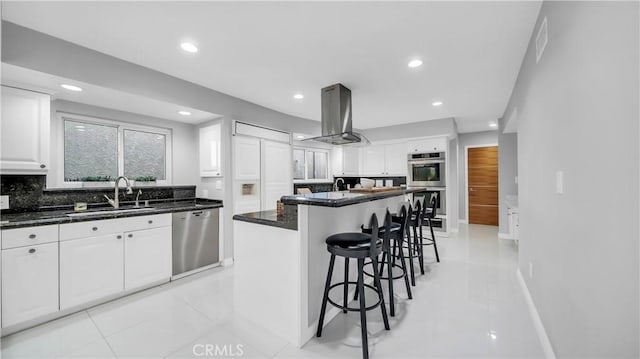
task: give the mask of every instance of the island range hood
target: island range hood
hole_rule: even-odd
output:
[[[354,143],[358,143],[362,141],[362,135],[352,131],[352,109],[351,90],[339,83],[321,89],[321,122],[322,136],[312,138],[308,139],[336,145],[341,145]]]

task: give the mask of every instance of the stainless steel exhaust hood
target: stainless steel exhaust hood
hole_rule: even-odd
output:
[[[340,83],[323,88],[321,91],[321,122],[322,136],[308,139],[336,145],[341,145],[353,143],[358,143],[362,141],[361,135],[352,131],[352,110],[351,91]]]

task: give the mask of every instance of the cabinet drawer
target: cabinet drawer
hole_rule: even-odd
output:
[[[172,217],[170,213],[166,213],[164,214],[154,215],[134,217],[126,218],[130,221],[126,225],[122,227],[124,231],[132,231],[148,229],[169,226],[171,226],[172,222]]]
[[[171,213],[164,214],[129,217],[122,218],[72,223],[64,224],[60,225],[60,241],[81,238],[92,237],[138,230],[169,226],[171,225]]]
[[[7,249],[49,243],[58,241],[58,225],[48,225],[44,226],[29,227],[13,229],[7,229],[2,231],[2,249]]]
[[[89,221],[83,222],[60,224],[60,241],[81,238],[92,237],[123,232],[123,228],[120,228],[119,219],[109,219],[105,220]]]

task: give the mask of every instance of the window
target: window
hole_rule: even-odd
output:
[[[328,158],[328,152],[323,150],[313,149],[305,149],[297,148],[293,150],[293,166],[294,180],[325,180],[329,179]]]
[[[112,181],[119,176],[123,175],[132,180],[147,181],[157,181],[163,183],[168,183],[170,179],[170,150],[171,132],[166,129],[147,127],[79,116],[62,116],[63,128],[64,166],[63,181],[68,184],[81,182]]]

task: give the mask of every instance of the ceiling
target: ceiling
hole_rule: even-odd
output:
[[[144,66],[289,114],[314,120],[320,120],[320,88],[339,82],[352,89],[354,127],[362,129],[450,117],[456,118],[460,132],[488,130],[488,124],[502,115],[515,82],[540,6],[540,2],[482,2],[196,2],[2,2],[2,19]],[[197,54],[188,54],[178,47],[183,40],[196,43],[200,50]],[[425,64],[417,68],[406,67],[413,58],[421,58]],[[292,99],[295,93],[305,94],[302,100]],[[432,107],[433,101],[443,101],[442,107]]]
[[[163,119],[192,124],[197,124],[221,117],[220,115],[144,97],[90,84],[68,79],[8,64],[2,64],[2,84],[20,88],[25,88],[49,94],[55,99],[60,99],[119,110]],[[80,92],[69,91],[60,87],[61,84],[69,84],[80,87],[84,90]],[[188,116],[180,115],[177,111],[187,111],[192,114]]]

